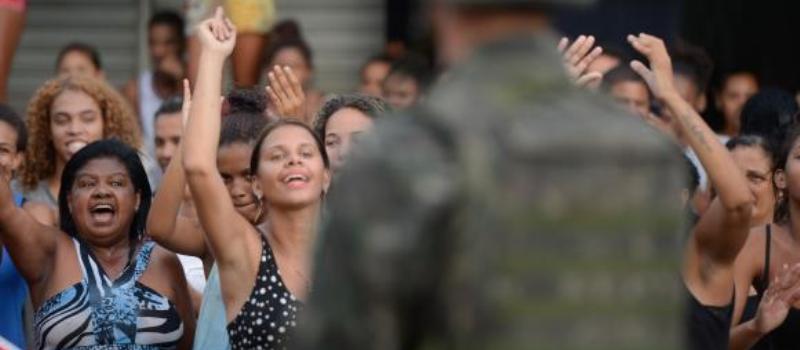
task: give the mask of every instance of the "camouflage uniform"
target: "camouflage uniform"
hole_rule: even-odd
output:
[[[564,75],[552,34],[511,38],[482,47],[469,61],[451,71],[444,82],[434,89],[423,109],[379,121],[373,134],[365,139],[333,185],[317,257],[314,283],[306,317],[297,335],[298,349],[678,349],[681,294],[679,267],[681,209],[679,196],[683,181],[680,152],[642,122],[624,113],[603,97],[574,88]]]

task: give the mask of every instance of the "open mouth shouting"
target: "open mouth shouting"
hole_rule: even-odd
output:
[[[88,144],[85,141],[81,140],[71,140],[66,143],[67,149],[70,154],[70,155],[74,155],[84,147]]]
[[[282,182],[287,185],[291,189],[298,189],[306,187],[309,182],[310,178],[306,175],[298,173],[290,173],[282,179]]]
[[[99,202],[89,207],[90,215],[91,219],[94,224],[103,226],[110,225],[113,221],[116,215],[117,211],[116,207],[113,203],[105,202]]]

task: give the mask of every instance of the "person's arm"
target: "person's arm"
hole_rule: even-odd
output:
[[[742,337],[742,331],[745,329],[736,330],[740,323],[743,316],[753,283],[756,278],[764,269],[764,248],[766,236],[764,227],[753,228],[746,243],[735,260],[733,269],[734,277],[735,296],[733,312],[731,320],[731,340],[735,337]],[[742,342],[749,337],[737,339],[737,344],[747,344]]]
[[[168,299],[174,304],[183,324],[183,334],[177,345],[177,349],[183,350],[192,348],[195,333],[196,320],[197,318],[193,307],[193,303],[191,295],[191,288],[188,284],[182,265],[178,257],[172,252],[160,246],[155,246],[151,254],[151,266],[156,266],[160,269],[157,274],[159,279],[158,283],[165,283],[164,287],[171,291],[171,295]]]
[[[214,18],[204,21],[195,31],[202,45],[198,72],[190,114],[183,140],[183,163],[187,182],[191,191],[201,224],[213,254],[220,268],[221,277],[244,276],[252,272],[257,272],[257,265],[250,266],[248,248],[252,248],[251,240],[258,240],[254,227],[236,211],[216,164],[216,157],[221,125],[221,87],[223,66],[227,57],[231,54],[235,43],[235,29],[224,17],[223,11],[219,7]],[[223,289],[224,294],[237,289],[231,286]],[[222,283],[227,287],[237,279]]]
[[[183,200],[186,181],[184,170],[182,166],[182,156],[184,142],[180,142],[178,151],[168,165],[159,188],[153,200],[147,221],[147,231],[151,238],[160,245],[176,253],[204,258],[208,252],[202,230],[195,221],[180,216],[179,213]],[[184,80],[184,95],[182,111],[183,125],[187,122],[191,100],[191,93],[188,80]]]
[[[633,61],[630,66],[645,79],[656,97],[660,99],[672,113],[675,123],[699,158],[717,192],[717,197],[695,227],[693,234],[693,239],[700,254],[717,264],[725,266],[731,266],[748,236],[750,220],[755,199],[749,188],[747,181],[729,152],[695,110],[682,98],[673,84],[673,75],[670,57],[662,40],[646,34],[632,35],[627,38],[632,46],[650,61],[650,69],[638,61]]]
[[[745,245],[740,252],[734,263],[734,277],[735,295],[734,308],[732,318],[732,325],[738,325],[742,319],[747,300],[754,282],[764,269],[764,259],[765,231],[764,227],[759,227],[752,230]]]
[[[52,270],[57,246],[57,241],[61,233],[55,228],[43,225],[33,218],[23,209],[16,206],[10,186],[10,174],[0,166],[0,238],[8,251],[21,275],[31,284],[37,284],[44,280]]]
[[[46,226],[55,227],[59,225],[54,208],[45,203],[33,201],[28,201],[23,204],[22,208],[26,211],[35,219],[40,223]]]
[[[365,135],[337,178],[327,199],[326,221],[318,239],[312,290],[306,314],[295,340],[299,343],[293,349],[325,349],[397,348],[415,334],[412,326],[422,321],[408,313],[403,300],[431,300],[436,294],[443,273],[440,269],[445,265],[440,243],[448,242],[454,209],[460,173],[455,167],[453,151],[434,132],[411,122],[416,117],[404,116],[395,120],[378,121],[374,134]],[[391,324],[382,337],[375,337],[363,327],[378,324]],[[391,152],[401,146],[405,152]]]
[[[765,292],[759,304],[754,318],[732,328],[729,345],[729,349],[742,350],[750,349],[764,336],[782,324],[786,318],[793,304],[800,300],[800,264],[796,264],[791,269],[785,266]]]

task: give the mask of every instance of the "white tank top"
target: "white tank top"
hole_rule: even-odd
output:
[[[155,92],[153,88],[153,75],[152,71],[147,71],[140,74],[138,83],[139,91],[139,102],[140,120],[142,128],[142,133],[144,149],[151,158],[155,158],[154,139],[154,120],[156,111],[159,109],[163,101]]]

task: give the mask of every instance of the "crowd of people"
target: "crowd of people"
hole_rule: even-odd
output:
[[[65,46],[56,57],[54,76],[34,93],[23,116],[0,103],[0,339],[22,349],[144,349],[401,348],[503,344],[467,341],[488,319],[474,320],[504,293],[515,293],[507,279],[503,293],[493,294],[474,286],[473,265],[453,257],[456,251],[479,251],[488,245],[517,245],[485,236],[526,232],[533,205],[550,178],[531,184],[525,178],[542,170],[516,173],[504,162],[551,158],[520,150],[539,145],[525,130],[552,141],[545,132],[519,119],[513,107],[530,103],[546,124],[551,116],[609,114],[622,116],[599,123],[632,125],[631,140],[640,138],[685,178],[675,190],[675,208],[681,206],[688,223],[682,236],[680,275],[688,304],[680,323],[689,349],[794,349],[800,344],[800,254],[796,241],[800,234],[800,128],[796,127],[799,105],[791,93],[761,86],[755,72],[725,72],[718,87],[709,86],[713,65],[702,49],[683,44],[671,47],[659,38],[644,33],[626,37],[635,57],[604,48],[591,34],[554,41],[541,7],[507,9],[501,5],[444,5],[437,28],[450,40],[440,46],[442,67],[434,67],[427,57],[375,55],[364,61],[355,91],[332,95],[315,87],[313,53],[296,21],[271,24],[276,10],[271,4],[248,16],[235,6],[212,8],[201,0],[189,13],[189,25],[175,12],[153,14],[147,32],[151,67],[117,90],[106,81],[100,52],[89,43],[75,42]],[[453,319],[436,314],[451,289],[471,291]],[[725,124],[715,132],[702,116],[713,103]],[[225,65],[232,64],[232,90],[224,91]],[[530,59],[542,72],[519,70],[520,62]],[[536,40],[502,43],[523,32]],[[564,89],[557,102],[546,100],[550,89]],[[598,103],[591,108],[574,107],[570,99]],[[452,259],[439,265],[422,254]],[[497,144],[481,142],[484,128]],[[392,210],[378,209],[387,200]],[[433,339],[434,330],[448,335]]]

